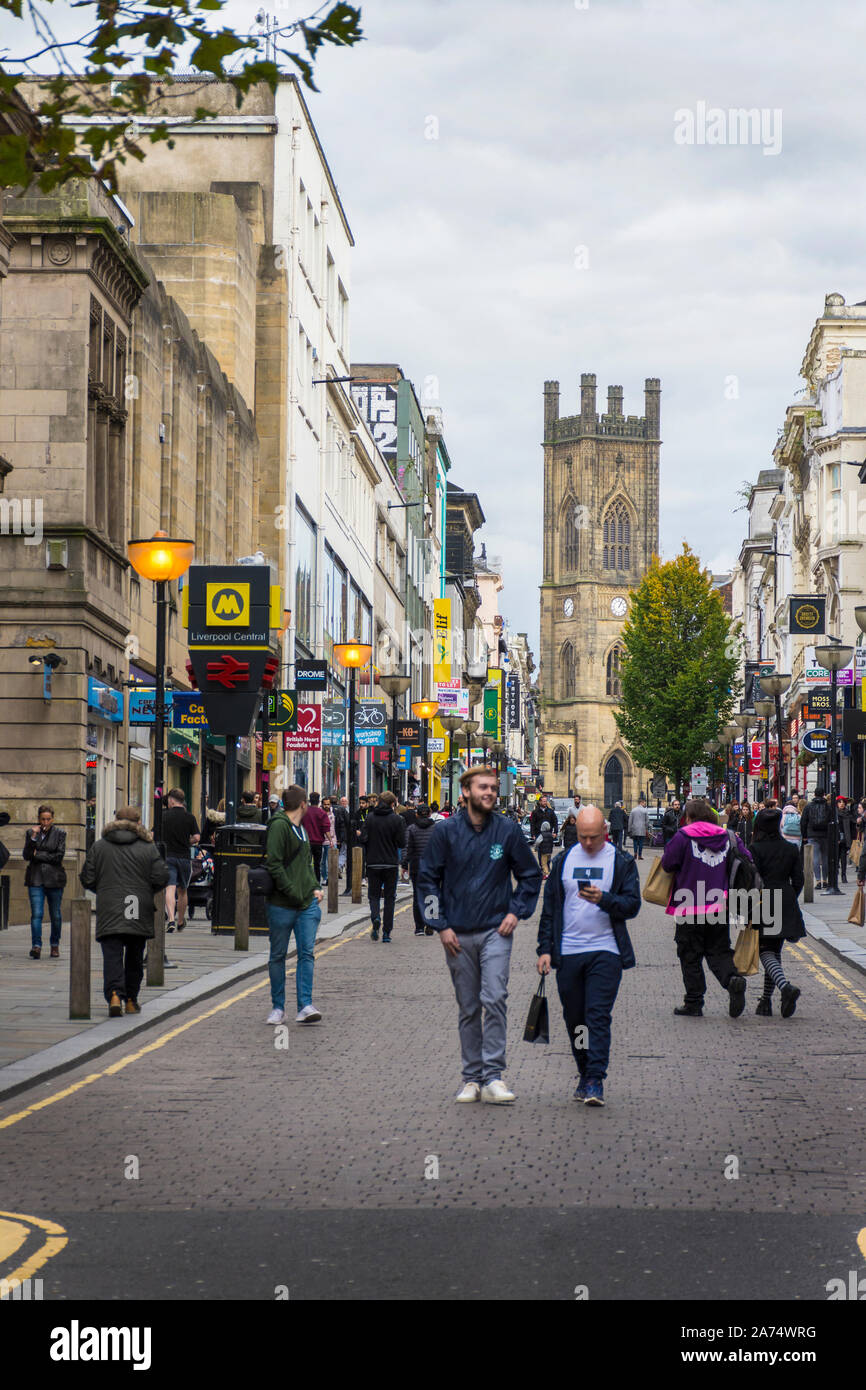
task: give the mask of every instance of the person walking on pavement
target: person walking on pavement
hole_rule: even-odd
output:
[[[408,865],[413,891],[413,912],[415,927],[415,935],[433,935],[433,927],[426,926],[418,895],[417,886],[418,871],[424,851],[435,824],[429,812],[429,807],[423,803],[418,806],[413,822],[408,826],[405,861]]]
[[[96,893],[96,939],[102,948],[104,993],[110,1017],[140,1013],[139,995],[143,974],[143,958],[147,941],[155,936],[154,893],[167,885],[170,869],[156,847],[152,835],[141,823],[139,809],[123,806],[117,813],[116,819],[105,826],[101,838],[91,846],[79,876],[82,887]]]
[[[745,800],[741,803],[739,815],[738,833],[745,846],[748,847],[751,841],[754,812],[749,802]]]
[[[765,924],[762,912],[759,927],[760,962],[764,970],[763,992],[755,1011],[758,1016],[772,1016],[771,998],[775,987],[780,990],[782,1018],[790,1018],[795,1011],[801,990],[788,982],[781,961],[782,948],[785,941],[796,941],[807,936],[798,899],[804,884],[804,874],[798,848],[784,838],[781,832],[783,812],[775,808],[760,810],[755,818],[750,852],[762,879],[762,888],[774,893],[774,901],[781,902],[781,921],[777,921],[777,911],[773,913],[773,921]]]
[[[538,855],[543,881],[547,878],[550,868],[550,862],[554,845],[553,830],[549,821],[543,819],[540,823],[539,831],[534,843],[534,847]]]
[[[841,882],[847,883],[847,872],[848,856],[854,838],[853,831],[854,826],[853,803],[849,803],[847,798],[840,795],[837,799],[837,822],[838,838],[837,857],[840,870]]]
[[[556,836],[558,829],[558,821],[555,811],[546,794],[542,792],[531,814],[530,821],[531,838],[534,844],[540,834],[542,825],[546,822],[550,826],[551,834],[551,843]]]
[[[162,821],[162,834],[169,877],[165,895],[167,923],[166,932],[183,931],[186,924],[187,892],[191,873],[190,848],[200,841],[200,832],[195,816],[186,808],[184,791],[178,787],[169,791]]]
[[[642,859],[642,852],[644,843],[649,833],[649,816],[645,802],[641,801],[629,813],[627,832],[632,839],[635,859]]]
[[[739,829],[740,819],[739,801],[735,798],[730,804],[727,810],[726,828],[737,833]]]
[[[349,842],[348,847],[351,852],[356,847],[362,847],[362,881],[366,876],[366,853],[361,845],[361,834],[364,822],[369,812],[368,807],[368,798],[365,794],[359,797],[358,808],[350,818]],[[347,860],[347,885],[342,896],[351,895],[352,889],[352,876],[353,854],[349,852]]]
[[[704,959],[723,988],[729,992],[729,1016],[738,1018],[744,1010],[746,982],[734,965],[726,909],[729,875],[730,834],[734,834],[737,851],[747,859],[751,857],[738,836],[709,820],[709,803],[703,799],[690,799],[685,806],[685,823],[665,848],[661,860],[662,869],[676,877],[666,913],[674,918],[676,943],[685,989],[684,1004],[673,1009],[676,1015],[702,1017],[706,983],[703,967]]]
[[[50,924],[50,954],[52,958],[58,958],[62,929],[62,897],[67,878],[63,864],[66,846],[66,832],[54,823],[54,808],[46,803],[38,807],[37,824],[26,832],[22,856],[27,863],[24,880],[28,890],[31,912],[31,958],[40,960],[42,945],[42,927],[46,900],[48,904]]]
[[[237,820],[238,824],[257,825],[262,825],[262,813],[255,803],[255,794],[249,790],[241,793],[237,809]],[[237,832],[237,842],[244,845],[261,847],[262,837],[255,831],[244,831]]]
[[[556,855],[545,889],[538,934],[538,972],[544,976],[554,967],[566,1027],[578,1071],[578,1084],[573,1098],[590,1106],[604,1106],[604,1085],[609,1061],[612,1011],[624,970],[635,966],[635,957],[625,922],[639,913],[641,902],[639,878],[634,859],[615,844],[605,840],[605,822],[600,809],[586,805],[578,816],[578,844]]]
[[[329,874],[329,849],[337,846],[336,835],[336,824],[333,804],[331,798],[324,798],[322,802],[322,809],[328,819],[328,828],[325,835],[321,859],[321,883],[323,887],[327,885]]]
[[[541,886],[541,871],[519,826],[495,810],[499,794],[499,774],[497,768],[477,764],[463,771],[460,781],[466,800],[464,810],[435,825],[420,863],[416,887],[426,924],[439,932],[458,1002],[463,1084],[456,1101],[511,1104],[516,1098],[501,1079],[506,1063],[507,991],[513,932],[519,920],[533,914]]]
[[[314,972],[314,947],[321,916],[320,903],[323,895],[314,872],[310,842],[302,823],[308,805],[306,789],[293,784],[282,795],[283,808],[268,821],[264,864],[272,877],[274,888],[267,898],[266,909],[270,942],[269,973],[272,1009],[266,1021],[270,1026],[285,1023],[286,959],[291,935],[294,930],[297,953],[296,982],[297,1022],[306,1024],[321,1021],[321,1013],[312,1003]]]
[[[412,826],[416,821],[418,812],[414,806],[408,804],[398,809],[398,813],[403,819],[406,827],[407,835],[407,849],[408,847],[408,833]],[[407,854],[405,851],[401,854],[401,881],[407,881],[411,876],[409,869]],[[429,807],[427,807],[427,818],[430,819],[429,814]]]
[[[623,837],[626,826],[626,819],[622,801],[616,801],[611,809],[609,819],[609,828],[610,840],[617,850],[623,848]]]
[[[563,849],[570,849],[576,844],[578,839],[577,816],[575,812],[570,810],[562,828],[562,832],[561,836]]]
[[[361,834],[362,843],[366,850],[368,893],[371,921],[371,940],[378,941],[381,925],[383,943],[391,942],[399,865],[398,850],[405,845],[406,833],[405,821],[395,812],[396,798],[392,792],[386,790],[379,797],[373,812],[366,817]],[[382,918],[380,904],[384,892],[384,915]]]
[[[788,799],[782,807],[780,831],[783,838],[797,848],[801,863],[802,861],[801,819],[798,807],[795,801]]]
[[[681,805],[679,798],[675,797],[672,802],[665,810],[662,821],[662,834],[663,846],[666,846],[676,833],[679,828],[679,824],[681,813]]]
[[[801,817],[801,832],[804,845],[808,843],[813,846],[813,865],[816,889],[825,889],[829,882],[829,840],[830,810],[822,788],[818,786],[811,801],[809,801]]]
[[[350,818],[348,806],[348,800],[346,796],[340,796],[338,804],[333,807],[335,833],[338,852],[338,862],[340,875],[345,868],[350,835]]]
[[[329,818],[320,804],[320,794],[312,791],[309,795],[309,804],[303,818],[303,826],[308,836],[311,848],[313,867],[317,881],[321,883],[321,866],[323,851],[330,825]]]

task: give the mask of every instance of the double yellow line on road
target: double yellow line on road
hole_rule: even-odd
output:
[[[836,996],[853,1015],[862,1021],[866,1021],[866,993],[856,988],[836,969],[828,964],[810,947],[801,940],[788,946],[791,954],[821,983]]]

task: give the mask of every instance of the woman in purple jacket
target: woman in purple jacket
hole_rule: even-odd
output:
[[[727,905],[729,835],[727,829],[713,822],[710,804],[702,799],[690,799],[686,805],[683,824],[664,849],[661,863],[664,870],[674,874],[675,882],[666,912],[675,919],[675,937],[685,988],[684,1004],[674,1009],[676,1015],[702,1016],[706,984],[703,959],[729,995],[730,1017],[740,1017],[745,1007],[746,979],[735,970],[729,936]],[[737,835],[736,844],[746,857],[751,857]]]

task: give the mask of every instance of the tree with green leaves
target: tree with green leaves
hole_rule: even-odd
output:
[[[260,11],[258,31],[242,35],[218,22],[228,0],[92,0],[72,5],[73,10],[92,11],[96,23],[69,40],[57,36],[47,15],[51,0],[0,0],[0,12],[29,23],[34,42],[25,54],[0,50],[0,187],[36,185],[46,192],[74,178],[96,176],[116,192],[119,164],[145,158],[144,142],[172,141],[166,119],[142,129],[136,122],[147,117],[164,117],[174,95],[190,96],[190,82],[174,83],[179,66],[202,75],[202,103],[193,118],[203,120],[215,114],[207,105],[208,87],[215,79],[233,88],[238,108],[253,84],[265,82],[274,90],[282,74],[293,70],[314,91],[314,62],[323,45],[351,46],[362,39],[360,9],[345,3],[324,5],[309,17],[267,27],[267,18]],[[39,130],[21,128],[21,83],[39,81],[39,100],[27,102],[39,122]],[[54,69],[47,76],[37,70],[47,64]]]
[[[640,767],[667,775],[674,780],[679,793],[692,765],[705,765],[704,744],[716,737],[728,720],[742,686],[737,674],[740,661],[740,623],[733,624],[725,613],[720,592],[712,586],[710,573],[702,568],[697,557],[685,543],[680,556],[663,565],[657,557],[631,598],[630,613],[622,631],[621,708],[614,716],[629,753]]]

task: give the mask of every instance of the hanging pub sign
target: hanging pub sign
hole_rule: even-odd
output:
[[[791,596],[789,600],[789,631],[791,635],[802,634],[814,636],[825,634],[825,608],[826,598],[822,595],[806,596]]]
[[[510,676],[506,684],[506,697],[507,729],[512,730],[520,730],[520,681],[518,676]]]
[[[415,748],[421,748],[421,725],[419,720],[397,720],[396,725],[396,743],[400,746]]]

